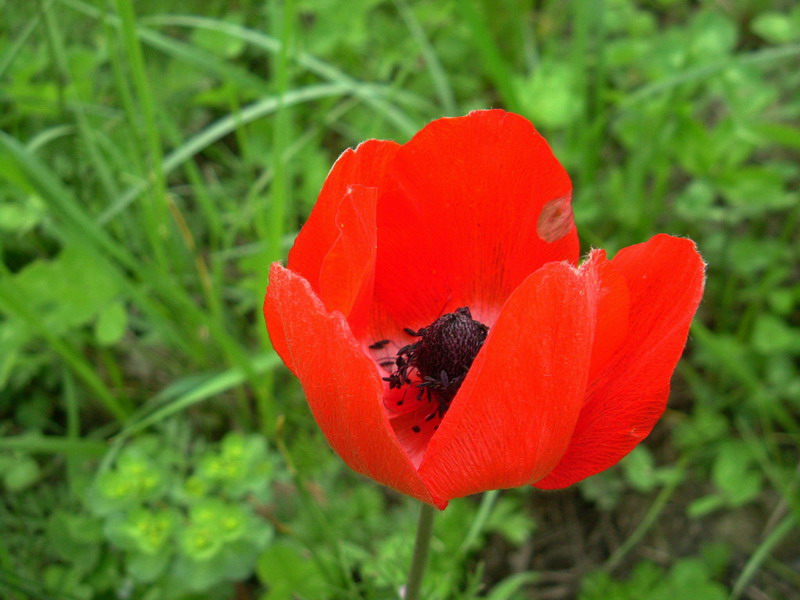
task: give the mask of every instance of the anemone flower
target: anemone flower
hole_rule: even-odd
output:
[[[529,485],[544,489],[563,488],[614,465],[648,435],[666,407],[672,373],[682,352],[704,286],[704,264],[691,240],[663,235],[621,250],[610,261],[603,250],[592,250],[582,263],[571,207],[571,182],[544,139],[525,118],[498,109],[432,121],[405,144],[371,139],[342,154],[329,173],[314,208],[291,249],[286,267],[273,263],[264,306],[265,319],[274,348],[301,383],[312,413],[334,451],[354,470],[424,502],[444,509],[450,499],[488,490]]]

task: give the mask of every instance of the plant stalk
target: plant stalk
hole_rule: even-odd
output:
[[[423,503],[421,508],[413,555],[405,592],[403,596],[404,600],[419,600],[422,581],[427,564],[430,545],[433,529],[433,521],[436,509],[433,506]]]

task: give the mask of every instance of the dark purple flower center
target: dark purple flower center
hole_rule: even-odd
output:
[[[444,314],[430,325],[417,331],[406,329],[406,333],[420,339],[399,349],[394,362],[395,370],[384,380],[389,382],[390,388],[400,388],[405,385],[413,385],[418,388],[417,399],[427,398],[428,402],[437,404],[425,420],[430,420],[437,416],[442,417],[448,409],[488,334],[488,327],[472,318],[469,308],[462,307],[451,313]],[[415,371],[418,376],[418,381],[411,380]]]

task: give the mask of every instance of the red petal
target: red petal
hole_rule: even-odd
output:
[[[531,275],[508,299],[467,377],[429,445],[419,470],[435,498],[449,499],[491,489],[515,487],[536,481],[552,469],[566,450],[583,402],[591,352],[598,289],[592,278],[564,263],[550,263]]]
[[[268,329],[275,347],[300,380],[314,417],[332,447],[352,469],[390,487],[431,504],[432,498],[425,485],[398,442],[385,415],[382,396],[384,385],[373,360],[362,352],[341,313],[328,313],[307,282],[301,277],[276,263],[272,265],[264,310]]]
[[[316,292],[320,292],[319,279],[323,260],[341,234],[335,221],[340,204],[352,186],[377,187],[382,179],[387,163],[395,154],[400,145],[392,141],[368,140],[359,145],[355,150],[348,149],[337,160],[327,177],[314,207],[298,235],[289,255],[288,268],[304,277]]]
[[[469,306],[475,316],[491,323],[506,298],[530,274],[547,262],[566,260],[578,262],[578,243],[569,205],[572,187],[568,176],[545,141],[525,118],[499,110],[473,112],[467,117],[439,119],[429,124],[399,150],[387,169],[378,206],[379,243],[376,273],[376,298],[401,323],[412,328],[426,325],[442,314],[459,306]]]
[[[375,220],[377,189],[359,186],[352,186],[340,204],[336,215],[335,224],[340,234],[323,261],[320,273],[319,295],[329,312],[337,310],[347,317],[354,334],[358,337],[367,321],[367,312],[372,298],[375,268],[375,257],[377,236]]]
[[[440,422],[438,416],[429,422],[424,419],[429,415],[433,409],[426,401],[420,402],[415,399],[417,393],[416,389],[406,387],[408,402],[413,409],[404,414],[394,415],[389,419],[399,442],[414,465],[419,468],[431,438]]]
[[[581,413],[568,451],[552,472],[535,485],[540,488],[549,489],[565,487],[614,465],[648,435],[666,407],[671,376],[685,345],[690,323],[702,296],[704,281],[704,263],[691,240],[659,235],[648,242],[622,249],[610,263],[626,278],[630,294],[629,329],[623,344],[597,378],[590,383],[585,406]]]
[[[587,271],[586,275],[596,278],[599,288],[596,326],[588,381],[593,381],[605,367],[623,343],[627,334],[630,308],[630,299],[627,283],[621,272],[608,261],[604,250],[593,250],[588,259],[581,267],[581,271]],[[595,272],[590,276],[589,271]]]

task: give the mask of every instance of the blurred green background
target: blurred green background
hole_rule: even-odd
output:
[[[0,597],[12,599],[251,599],[396,598],[408,567],[417,507],[352,473],[333,455],[310,417],[299,388],[271,351],[260,313],[269,262],[284,258],[333,161],[343,149],[371,137],[406,140],[430,119],[497,106],[522,113],[544,133],[573,178],[575,214],[583,245],[617,249],[662,232],[693,237],[709,265],[707,291],[674,382],[670,408],[651,436],[619,466],[563,492],[545,493],[522,489],[454,501],[438,519],[425,593],[431,598],[650,600],[800,599],[800,426],[800,235],[800,4],[765,0],[696,1],[256,0],[0,0],[0,507]]]

